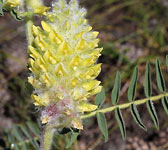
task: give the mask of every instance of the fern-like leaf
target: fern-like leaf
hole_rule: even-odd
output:
[[[131,104],[130,109],[131,109],[131,113],[135,121],[140,127],[146,131],[147,130],[145,126],[142,122],[138,111],[135,105],[136,104]]]
[[[115,116],[119,125],[122,136],[123,140],[127,139],[126,138],[126,134],[125,125],[121,112],[119,108],[117,107],[115,110]]]
[[[147,104],[147,107],[151,117],[152,117],[152,119],[156,128],[159,129],[159,123],[156,111],[152,101],[150,100],[148,100],[146,104]]]
[[[97,119],[99,127],[103,135],[104,135],[105,141],[106,143],[108,140],[108,134],[107,123],[106,118],[104,114],[100,112],[98,112],[97,115]]]
[[[166,90],[166,88],[164,79],[160,66],[160,62],[158,58],[156,61],[156,74],[157,84],[160,91],[161,92],[165,92]]]
[[[133,73],[130,84],[128,91],[128,99],[129,101],[133,101],[135,97],[136,91],[136,85],[138,77],[138,67],[136,66]]]
[[[150,67],[150,66],[147,62],[146,66],[145,77],[145,82],[144,87],[145,95],[146,97],[150,97],[152,94],[152,89],[151,78]]]
[[[101,108],[102,104],[103,106],[104,101],[106,98],[105,91],[103,87],[101,91],[101,92],[96,95],[95,101],[95,105],[99,106],[97,107],[100,108]]]
[[[167,115],[168,115],[168,102],[167,97],[163,97],[161,101],[164,109]]]
[[[121,83],[121,78],[120,80],[121,76],[120,78],[120,72],[117,72],[116,75],[114,85],[111,96],[113,106],[114,104],[115,106],[118,102],[120,89]]]

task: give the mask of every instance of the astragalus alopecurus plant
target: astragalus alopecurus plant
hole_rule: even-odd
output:
[[[138,67],[135,67],[128,90],[128,98],[129,102],[124,104],[118,104],[120,93],[121,80],[120,73],[117,72],[112,92],[111,98],[113,106],[101,109],[100,109],[105,99],[105,92],[100,83],[96,78],[99,74],[101,70],[101,64],[96,64],[102,50],[98,45],[99,40],[97,37],[99,32],[93,31],[86,18],[86,10],[80,7],[78,0],[71,0],[68,2],[65,0],[52,1],[52,7],[46,7],[41,0],[1,0],[0,3],[2,5],[4,10],[9,11],[18,20],[25,20],[27,29],[28,51],[29,58],[28,63],[29,75],[28,82],[33,86],[34,90],[31,97],[34,101],[34,105],[41,111],[41,122],[44,127],[42,133],[40,150],[50,150],[52,143],[54,134],[60,134],[66,129],[75,133],[72,137],[67,148],[72,145],[78,134],[83,128],[82,120],[96,115],[99,127],[105,138],[105,141],[108,141],[108,132],[106,118],[104,113],[115,111],[115,116],[119,124],[123,139],[126,139],[126,134],[124,121],[120,110],[129,107],[132,115],[137,124],[143,129],[147,130],[141,119],[137,109],[137,105],[146,103],[149,113],[151,116],[156,127],[159,128],[158,118],[152,101],[162,99],[162,104],[167,114],[168,114],[168,105],[167,98],[168,94],[166,90],[164,78],[160,66],[160,61],[156,59],[156,79],[159,90],[161,94],[156,96],[152,96],[152,88],[150,70],[150,65],[146,64],[145,80],[144,89],[146,98],[135,101],[136,93],[136,86],[138,78]],[[39,26],[35,25],[34,20],[35,16],[40,16],[41,21]],[[93,105],[89,100],[92,96],[97,94],[95,102]],[[167,67],[168,65],[168,56],[167,58]],[[90,113],[83,114],[88,111]],[[1,9],[0,13],[3,14]]]
[[[65,127],[80,129],[84,129],[80,117],[83,112],[87,112],[95,110],[98,107],[88,102],[88,98],[100,92],[101,90],[100,82],[95,79],[99,74],[101,70],[101,64],[95,64],[101,52],[102,48],[97,48],[98,46],[99,39],[97,39],[98,32],[92,31],[92,27],[90,26],[85,18],[86,10],[82,8],[80,8],[77,0],[71,0],[68,4],[65,0],[62,0],[52,3],[52,10],[46,13],[45,19],[41,21],[41,27],[32,25],[33,42],[28,48],[30,58],[29,59],[29,70],[33,73],[28,78],[29,83],[31,83],[35,90],[32,96],[35,105],[42,108],[41,120],[43,124],[46,124],[46,132],[53,129],[52,133],[58,129]]]
[[[29,56],[28,67],[31,72],[28,81],[35,88],[32,96],[35,106],[40,107],[41,111],[41,118],[42,124],[45,124],[46,128],[43,136],[41,149],[50,149],[51,141],[53,134],[64,127],[80,129],[84,129],[80,117],[83,113],[95,110],[98,107],[88,102],[88,99],[101,91],[102,86],[100,86],[100,82],[95,79],[99,74],[101,70],[101,64],[95,64],[103,48],[98,48],[99,39],[97,37],[99,32],[92,31],[92,27],[90,26],[85,18],[86,12],[85,8],[80,8],[79,5],[78,0],[72,0],[68,3],[64,0],[53,1],[51,9],[42,5],[42,1],[35,1],[27,1],[27,10],[31,11],[18,14],[22,16],[29,14],[27,17],[28,37],[28,50]],[[31,12],[39,15],[43,15],[45,18],[40,22],[42,27],[33,25],[33,24],[29,18],[34,16]],[[11,8],[17,8],[18,11],[23,3],[21,0],[13,1],[8,0],[4,2],[4,6],[11,6]]]

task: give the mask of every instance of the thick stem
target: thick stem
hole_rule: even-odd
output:
[[[41,143],[40,150],[50,150],[51,148],[52,143],[55,130],[54,128],[51,128],[46,125],[46,126],[43,133]]]
[[[30,18],[32,19],[28,19],[26,22],[27,30],[27,35],[28,45],[31,45],[33,41],[34,37],[33,39],[32,29],[33,23],[33,18]]]
[[[151,97],[150,97],[143,99],[138,100],[123,104],[119,105],[117,105],[110,107],[102,109],[97,110],[88,114],[81,116],[81,119],[84,119],[89,118],[95,116],[97,112],[108,113],[106,112],[111,112],[117,108],[117,107],[121,109],[127,108],[132,104],[139,105],[145,103],[149,100],[155,101],[161,99],[163,97],[164,97],[168,96],[168,93],[164,93],[159,95]]]

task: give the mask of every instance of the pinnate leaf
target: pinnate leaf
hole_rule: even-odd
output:
[[[146,104],[147,104],[147,108],[152,119],[156,128],[159,129],[159,123],[156,111],[152,101],[150,100],[148,100]]]
[[[115,105],[118,103],[120,89],[121,83],[121,79],[120,74],[118,71],[116,74],[114,85],[112,92],[111,98],[112,100],[112,104]]]
[[[161,92],[167,91],[166,90],[166,88],[164,79],[160,66],[160,62],[158,58],[156,61],[156,74],[157,84],[160,91]]]
[[[144,89],[146,97],[150,97],[152,94],[152,89],[151,78],[150,67],[150,66],[147,62],[146,66],[145,77],[145,82]]]
[[[146,131],[147,130],[143,123],[142,122],[138,111],[135,105],[136,104],[131,104],[130,109],[131,109],[131,113],[135,121],[140,127]]]
[[[108,140],[108,135],[107,122],[104,114],[100,112],[99,113],[98,111],[97,116],[98,125],[103,135],[104,135],[105,141],[106,143]]]
[[[95,105],[96,105],[100,108],[103,104],[106,98],[105,92],[104,88],[102,88],[101,92],[96,95],[95,101]]]
[[[138,67],[136,66],[133,73],[130,84],[128,91],[128,99],[129,101],[133,101],[135,97],[136,91],[136,86],[138,75]]]
[[[126,138],[126,134],[125,125],[121,112],[119,108],[117,107],[115,110],[115,116],[119,125],[122,136],[123,140],[127,139]]]

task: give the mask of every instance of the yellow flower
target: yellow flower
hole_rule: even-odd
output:
[[[4,3],[6,5],[12,8],[14,8],[20,5],[21,1],[20,3],[20,0],[5,0]]]
[[[43,5],[42,0],[30,0],[27,2],[29,6],[33,9],[33,13],[39,15],[46,15],[46,10],[47,12],[50,8],[51,7],[47,7]]]
[[[91,96],[96,94],[100,92],[102,87],[100,86],[100,82],[95,79],[99,74],[101,70],[101,64],[95,64],[103,48],[97,48],[98,46],[99,39],[97,38],[98,32],[92,31],[92,27],[88,24],[85,18],[86,10],[82,8],[79,8],[78,1],[76,0],[72,0],[68,3],[64,0],[60,0],[54,4],[52,12],[46,13],[46,19],[41,22],[42,28],[38,26],[33,26],[32,30],[34,37],[33,44],[29,46],[29,70],[32,71],[32,75],[27,80],[34,86],[35,90],[32,96],[35,105],[44,107],[42,114],[41,119],[43,123],[53,123],[57,126],[61,125],[65,122],[71,118],[72,121],[67,125],[75,128],[82,129],[82,124],[80,119],[80,115],[85,112],[94,111],[98,107],[94,105],[89,103],[88,100]]]

